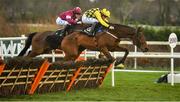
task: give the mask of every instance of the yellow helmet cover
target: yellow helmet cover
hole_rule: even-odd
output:
[[[101,10],[101,13],[109,18],[110,18],[110,11],[104,8],[104,9]]]

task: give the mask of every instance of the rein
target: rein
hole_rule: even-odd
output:
[[[117,37],[111,33],[107,31],[106,32],[106,33],[116,39],[118,39],[118,37]]]

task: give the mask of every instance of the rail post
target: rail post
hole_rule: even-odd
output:
[[[171,47],[171,85],[174,86],[174,57],[173,59],[174,51],[175,46],[176,47],[178,39],[177,38],[176,34],[175,33],[171,33],[169,36],[169,39],[168,39],[170,47]]]

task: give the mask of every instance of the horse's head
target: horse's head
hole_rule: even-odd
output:
[[[139,26],[135,35],[134,34],[132,41],[133,39],[133,44],[137,46],[140,50],[141,48],[141,51],[146,52],[148,51],[148,47],[146,41],[143,30],[144,29],[140,27]]]

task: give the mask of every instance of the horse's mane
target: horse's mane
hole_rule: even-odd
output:
[[[120,24],[110,23],[109,24],[113,26],[121,32],[125,32],[131,35],[132,33],[133,35],[137,33],[137,32],[136,28],[129,26]],[[117,30],[117,32],[118,32],[118,31]]]

